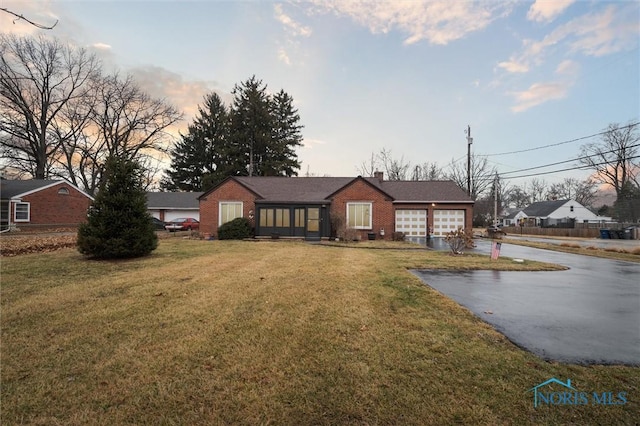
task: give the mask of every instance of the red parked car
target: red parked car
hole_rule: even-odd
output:
[[[193,218],[178,218],[169,222],[165,225],[165,229],[169,231],[192,230],[199,230],[199,221]]]

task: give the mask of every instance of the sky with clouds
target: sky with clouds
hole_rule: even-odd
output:
[[[465,161],[467,148],[465,129],[470,125],[474,154],[486,156],[503,173],[576,158],[581,144],[595,139],[579,139],[602,131],[611,123],[640,122],[640,3],[636,1],[579,1],[575,0],[499,1],[312,0],[302,1],[64,1],[0,0],[0,6],[47,26],[59,21],[52,31],[39,30],[0,11],[0,31],[27,34],[44,33],[96,51],[108,66],[133,75],[149,93],[167,99],[185,113],[184,129],[206,93],[214,91],[229,102],[233,86],[255,75],[273,92],[283,89],[294,98],[303,125],[304,147],[297,152],[303,164],[301,173],[352,177],[372,153],[389,148],[394,156],[415,164],[432,161],[446,167],[452,160]],[[540,176],[551,183],[567,177],[588,177],[588,172],[576,171]]]

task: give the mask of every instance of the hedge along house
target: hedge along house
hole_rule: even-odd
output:
[[[88,209],[94,198],[68,182],[61,180],[33,180],[0,180],[0,223],[2,230],[13,229],[75,227],[86,221]]]
[[[335,233],[331,226],[332,220],[339,217],[346,227],[356,230],[362,239],[367,239],[371,233],[378,238],[391,239],[393,232],[402,232],[410,239],[420,241],[430,236],[443,237],[450,231],[471,226],[473,211],[473,201],[453,181],[384,181],[382,173],[377,172],[374,178],[349,177],[231,177],[200,196],[200,212],[201,232],[217,236],[217,227],[238,217],[246,217],[254,224],[256,237],[293,237],[315,240],[332,237]]]

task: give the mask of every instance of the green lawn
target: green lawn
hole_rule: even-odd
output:
[[[546,269],[554,266],[534,263],[516,264],[505,258],[493,263],[485,256],[456,256],[424,250],[373,250],[281,242],[231,242],[164,239],[152,256],[142,259],[112,262],[86,261],[73,249],[1,259],[1,423],[54,425],[173,424],[203,425],[220,424],[331,424],[634,424],[640,412],[640,368],[616,366],[577,366],[545,362],[514,345],[462,307],[425,286],[405,269],[416,267],[431,268]],[[550,378],[569,379],[577,390],[627,392],[628,404],[613,406],[533,406],[533,395],[526,390]]]

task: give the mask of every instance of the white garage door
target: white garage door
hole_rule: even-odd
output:
[[[425,238],[427,235],[427,210],[396,210],[395,227],[396,232],[403,232],[409,241],[418,238]]]
[[[449,232],[465,227],[465,210],[434,210],[433,213],[434,217],[433,222],[433,235],[437,237],[444,237]]]

